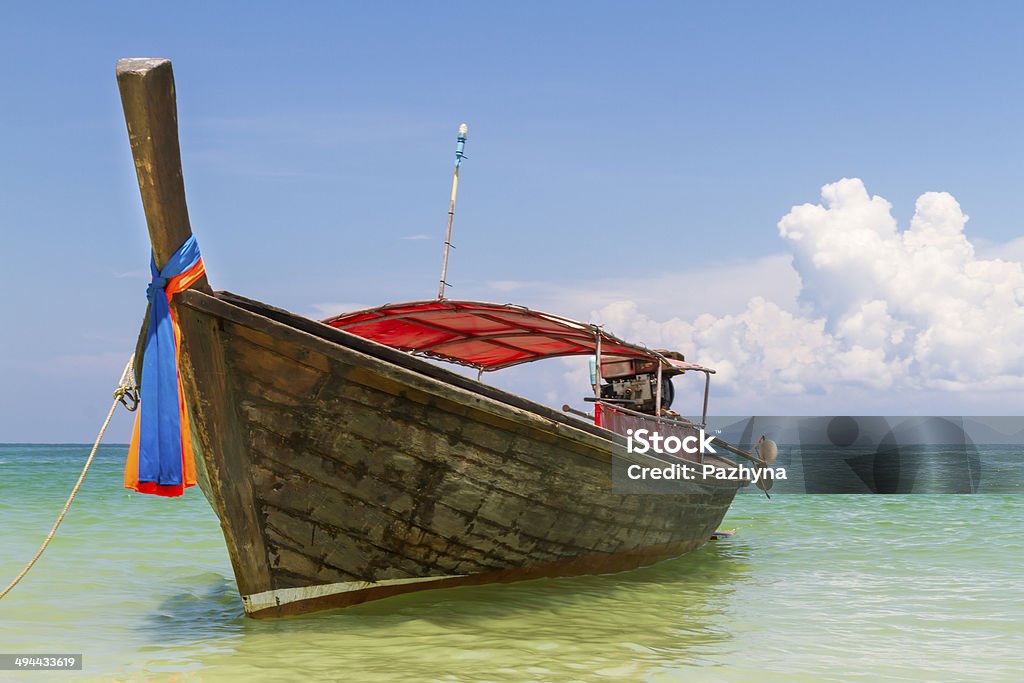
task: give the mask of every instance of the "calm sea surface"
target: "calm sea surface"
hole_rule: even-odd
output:
[[[176,501],[129,494],[120,485],[124,446],[104,447],[54,542],[29,576],[0,605],[0,653],[83,653],[86,668],[80,672],[0,672],[0,679],[35,681],[62,680],[270,681],[313,680],[391,681],[395,680],[898,681],[1021,681],[1024,673],[1024,497],[1018,492],[971,495],[809,495],[739,495],[724,526],[739,529],[736,536],[656,567],[610,576],[535,581],[516,585],[449,589],[399,597],[335,613],[266,623],[244,618],[217,520],[197,488]],[[0,445],[0,588],[28,561],[51,525],[88,453],[88,446]]]

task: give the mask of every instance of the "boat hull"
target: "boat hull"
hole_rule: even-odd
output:
[[[174,304],[182,329],[182,372],[198,451],[200,484],[219,517],[247,615],[277,617],[348,606],[401,593],[434,588],[621,571],[679,555],[702,545],[716,529],[742,481],[681,481],[677,494],[615,494],[612,484],[612,459],[629,456],[620,437],[405,354],[329,327],[240,297],[189,291],[177,296]]]

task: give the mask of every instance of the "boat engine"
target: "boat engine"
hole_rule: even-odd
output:
[[[602,362],[602,378],[608,382],[601,387],[601,397],[611,403],[615,403],[627,408],[652,415],[656,413],[657,389],[657,370],[652,363],[632,360]],[[662,411],[671,408],[674,397],[674,388],[669,373],[663,371],[662,381],[661,402]]]
[[[603,399],[609,399],[626,407],[639,412],[654,414],[657,398],[657,379],[655,374],[641,374],[630,377],[612,380],[607,384],[602,385],[601,394]],[[667,410],[672,404],[674,397],[674,388],[670,378],[663,377],[662,384],[662,409]]]

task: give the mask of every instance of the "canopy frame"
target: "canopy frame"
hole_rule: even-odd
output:
[[[680,372],[691,370],[711,373],[715,372],[692,363],[678,361],[643,345],[627,342],[607,332],[600,326],[534,310],[518,305],[444,299],[435,299],[385,305],[335,316],[322,321],[331,326],[410,353],[473,368],[481,374],[547,358],[591,355],[597,357],[599,387],[601,361],[610,358],[634,358],[652,361],[660,368],[670,368]],[[455,354],[456,346],[483,342],[489,348],[508,352]],[[420,343],[413,338],[428,330],[447,336]],[[551,348],[543,349],[543,344],[523,344],[526,339],[549,341]],[[490,329],[474,329],[473,320],[490,324]],[[452,324],[453,318],[464,326]],[[492,359],[483,361],[484,354]]]

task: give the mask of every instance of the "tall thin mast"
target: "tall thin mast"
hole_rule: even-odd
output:
[[[448,216],[446,236],[444,244],[442,266],[438,294],[438,299],[443,299],[445,294],[447,266],[451,242],[453,222],[461,161],[464,157],[464,148],[468,132],[468,127],[466,123],[462,123],[459,128],[456,152],[456,158]]]

